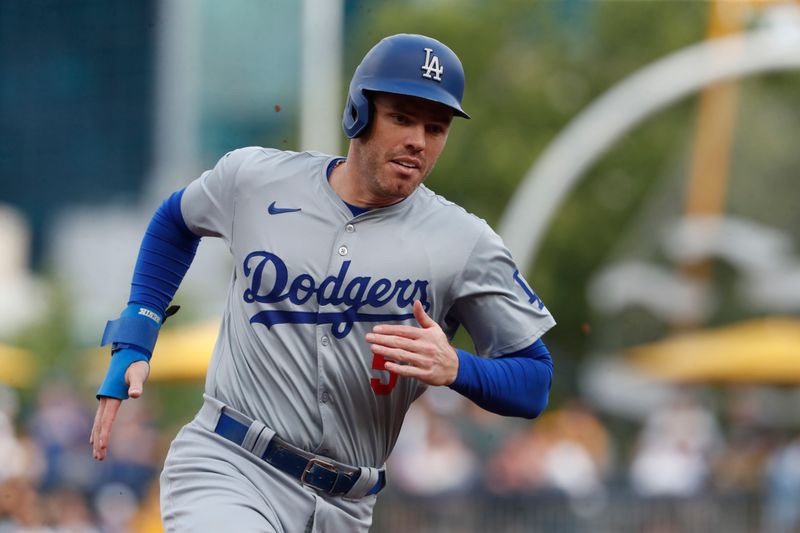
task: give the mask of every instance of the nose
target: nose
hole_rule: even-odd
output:
[[[405,144],[407,148],[415,152],[420,152],[425,148],[426,142],[426,133],[424,124],[414,124],[406,129],[406,137]]]

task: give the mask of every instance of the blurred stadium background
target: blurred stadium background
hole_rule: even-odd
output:
[[[457,124],[429,186],[501,230],[559,324],[545,337],[557,364],[550,408],[538,421],[504,419],[481,411],[447,390],[429,392],[413,407],[388,469],[390,484],[376,508],[374,531],[619,532],[800,532],[800,221],[800,3],[763,1],[287,0],[7,0],[0,5],[0,531],[159,531],[157,477],[169,440],[200,406],[202,382],[230,269],[223,245],[205,242],[176,300],[184,309],[164,330],[144,399],[125,403],[107,462],[93,463],[87,440],[106,355],[95,349],[103,324],[125,304],[137,245],[152,211],[166,194],[185,185],[230,149],[249,145],[345,151],[338,123],[348,77],[365,51],[382,36],[399,32],[427,33],[449,44],[464,61],[467,77],[465,104],[474,120]]]

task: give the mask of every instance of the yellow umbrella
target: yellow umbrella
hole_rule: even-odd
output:
[[[38,374],[38,365],[32,353],[22,349],[6,345],[0,344],[0,383],[4,383],[16,387],[25,387],[32,384]]]
[[[198,380],[205,377],[220,326],[218,321],[213,321],[172,327],[168,325],[160,333],[154,351],[150,367],[151,372],[148,381],[165,381]],[[108,365],[98,363],[99,357],[107,362],[110,352],[108,347],[92,350],[90,359],[95,379],[101,379]]]
[[[800,384],[800,320],[786,317],[771,317],[763,319],[750,320],[718,328],[678,335],[653,343],[632,348],[627,351],[633,364],[652,376],[666,380],[679,382]]]
[[[220,326],[218,320],[165,329],[159,337],[155,347],[151,364],[150,380],[162,381],[190,379],[204,379],[208,368],[212,352],[217,339]]]

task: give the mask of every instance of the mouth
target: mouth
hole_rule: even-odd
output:
[[[421,163],[418,159],[410,157],[401,157],[390,160],[395,168],[397,168],[400,172],[404,174],[408,174],[412,173],[421,169]]]

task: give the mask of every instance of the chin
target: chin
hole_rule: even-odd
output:
[[[421,180],[412,180],[405,178],[394,184],[393,188],[396,193],[401,196],[406,197],[413,193],[416,188],[421,184]]]
[[[384,176],[378,183],[381,190],[389,195],[394,196],[401,195],[406,196],[411,193],[419,182],[405,177],[394,175],[387,176]]]

